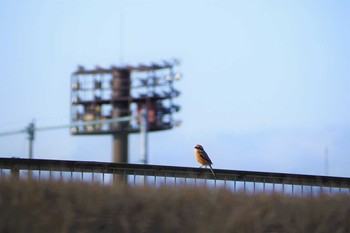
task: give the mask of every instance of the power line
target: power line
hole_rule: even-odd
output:
[[[135,117],[129,116],[125,116],[127,117],[123,117],[108,119],[99,120],[86,122],[78,122],[69,124],[52,126],[42,127],[34,127],[34,130],[37,131],[42,131],[55,130],[67,128],[83,126],[87,126],[101,124],[115,123],[120,122],[129,121],[133,119]],[[12,131],[6,132],[2,132],[0,133],[0,137],[3,136],[8,136],[17,134],[26,133],[28,132],[27,128],[25,129]]]
[[[8,136],[12,135],[25,133],[27,134],[28,148],[28,156],[31,160],[33,157],[33,145],[35,133],[37,131],[42,131],[55,130],[67,128],[83,126],[87,126],[99,124],[105,124],[112,123],[129,121],[133,119],[135,117],[129,116],[125,116],[127,117],[123,117],[108,119],[100,120],[85,122],[79,122],[63,125],[61,125],[37,128],[35,125],[34,121],[29,124],[26,128],[22,130],[0,133],[0,136]]]
[[[25,133],[27,131],[25,130],[16,130],[18,131],[14,131],[4,132],[0,133],[0,137],[3,136],[9,136],[17,134]]]
[[[133,119],[135,117],[129,116],[125,116],[127,117],[121,117],[109,119],[98,120],[86,122],[78,122],[65,125],[52,126],[46,127],[36,128],[37,131],[43,131],[60,129],[67,128],[82,126],[88,126],[102,124],[114,123],[121,122],[129,121]]]

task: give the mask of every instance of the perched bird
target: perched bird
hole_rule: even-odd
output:
[[[195,148],[194,152],[197,160],[202,166],[200,168],[203,166],[205,166],[205,169],[208,165],[209,166],[212,173],[215,179],[216,179],[216,177],[211,165],[213,164],[206,152],[204,151],[203,147],[199,144],[198,144],[193,148]]]

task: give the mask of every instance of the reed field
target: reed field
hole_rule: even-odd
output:
[[[1,179],[0,184],[0,233],[129,233],[187,232],[196,233],[219,232],[248,233],[282,232],[295,233],[343,233],[350,232],[350,195],[327,195],[315,197],[296,197],[271,194],[263,194],[247,195],[243,193],[235,193],[222,189],[172,187],[153,188],[149,187],[103,186],[99,184],[94,184],[67,182],[63,183],[53,182],[22,181],[13,179]]]

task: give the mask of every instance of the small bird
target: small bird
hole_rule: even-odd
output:
[[[213,164],[206,152],[204,151],[203,147],[199,144],[198,144],[193,148],[195,148],[194,153],[197,160],[202,166],[200,168],[204,166],[206,167],[209,166],[212,173],[215,179],[216,179],[216,177],[211,165]]]

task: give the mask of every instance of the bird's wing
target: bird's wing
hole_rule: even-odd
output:
[[[211,164],[212,164],[212,162],[207,154],[204,150],[199,150],[199,153],[202,158],[207,161]]]

